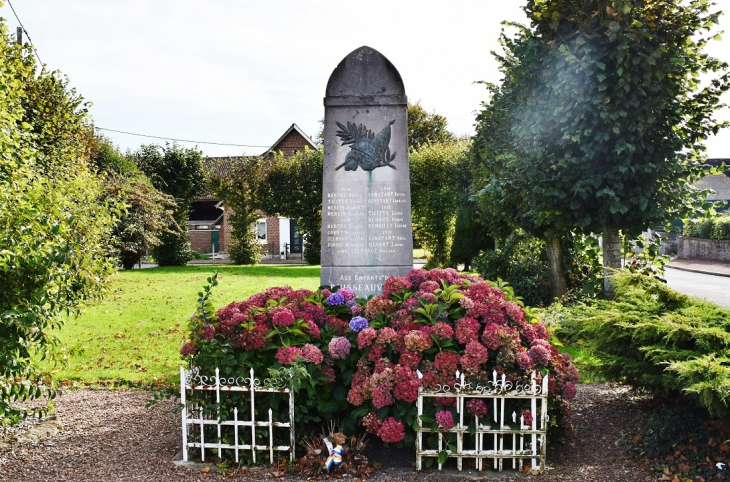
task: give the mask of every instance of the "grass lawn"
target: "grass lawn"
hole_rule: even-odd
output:
[[[56,382],[66,380],[87,383],[118,381],[151,383],[158,379],[173,379],[178,372],[181,361],[178,350],[189,318],[195,309],[197,294],[206,283],[206,279],[216,269],[219,273],[219,284],[213,291],[213,306],[220,307],[233,301],[240,301],[257,292],[273,286],[289,285],[295,288],[316,289],[319,285],[320,266],[198,266],[156,268],[122,271],[115,275],[109,286],[109,292],[103,301],[89,307],[80,318],[69,320],[60,332],[61,342],[70,349],[69,366],[56,368],[47,366]]]

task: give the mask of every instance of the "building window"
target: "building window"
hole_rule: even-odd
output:
[[[208,230],[209,228],[209,226],[207,225],[196,225],[195,228],[197,230]]]
[[[259,219],[257,226],[257,236],[260,243],[266,243],[267,238],[266,225],[266,219]]]

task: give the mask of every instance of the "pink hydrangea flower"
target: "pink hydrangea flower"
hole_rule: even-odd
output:
[[[390,344],[394,343],[397,339],[397,333],[393,329],[389,327],[385,327],[380,330],[378,336],[376,343],[381,345]]]
[[[453,328],[449,325],[445,323],[441,322],[437,322],[433,327],[432,331],[434,335],[435,335],[441,340],[446,340],[452,338],[454,334]]]
[[[418,398],[418,390],[420,386],[420,380],[415,372],[409,367],[400,365],[395,368],[395,386],[393,394],[396,399],[403,400],[410,403],[415,402]]]
[[[450,397],[434,397],[433,399],[433,403],[435,406],[447,408],[456,406],[456,398]]]
[[[430,293],[434,293],[436,290],[441,288],[441,287],[438,282],[430,280],[424,282],[419,285],[419,291],[427,292]]]
[[[408,276],[390,276],[386,281],[383,286],[383,293],[385,296],[389,296],[392,294],[411,289],[411,282]]]
[[[394,373],[391,368],[387,368],[381,372],[373,374],[370,381],[371,393],[371,399],[374,406],[379,409],[392,404],[394,400],[391,392],[394,385]]]
[[[477,341],[473,340],[468,342],[464,352],[466,356],[472,357],[482,363],[487,362],[489,354],[487,348]]]
[[[347,338],[341,337],[333,337],[329,344],[329,352],[333,359],[342,359],[346,358],[350,351],[351,347],[350,343]]]
[[[272,322],[274,326],[285,327],[294,324],[295,318],[292,312],[286,309],[282,309],[279,311],[275,312],[272,318]]]
[[[333,367],[326,365],[322,365],[320,369],[320,373],[328,378],[320,383],[325,385],[327,384],[334,383],[336,380],[335,372]]]
[[[543,366],[547,366],[550,360],[551,356],[550,351],[542,345],[536,344],[531,347],[528,352],[529,357],[535,365]]]
[[[208,340],[208,341],[213,339],[215,335],[215,329],[213,326],[209,325],[204,327],[201,334],[200,335],[200,339]]]
[[[419,364],[422,359],[421,353],[415,352],[407,351],[402,353],[401,354],[399,360],[399,364],[405,366],[414,370],[418,367]]]
[[[428,334],[421,331],[412,330],[404,337],[405,345],[406,349],[410,351],[417,352],[422,352],[428,349],[433,345],[433,341]]]
[[[466,310],[467,312],[472,309],[475,305],[474,301],[467,297],[460,299],[459,302],[460,306]]]
[[[356,296],[355,292],[352,288],[348,287],[343,287],[338,290],[338,293],[341,294],[346,302],[354,300]]]
[[[280,347],[275,356],[281,365],[288,365],[296,361],[300,357],[302,357],[302,350],[298,347],[291,346],[289,347]]]
[[[442,374],[453,376],[458,369],[459,359],[460,361],[460,356],[455,353],[444,352],[436,354],[434,361],[434,368]]]
[[[319,364],[323,362],[324,357],[320,349],[316,346],[312,344],[305,344],[301,350],[302,357],[309,363]]]
[[[458,342],[464,345],[473,340],[478,339],[480,324],[476,319],[469,317],[465,317],[455,322],[456,327],[455,336]]]
[[[365,311],[365,317],[370,320],[374,320],[377,316],[382,314],[385,315],[392,313],[395,307],[395,303],[386,297],[382,295],[371,298],[366,304]]]
[[[435,413],[435,420],[439,426],[443,430],[450,430],[454,425],[454,420],[451,411],[442,410]]]
[[[405,309],[409,310],[413,310],[422,307],[421,303],[420,302],[417,297],[410,297],[403,302],[402,307]]]
[[[369,327],[360,331],[357,336],[358,349],[363,349],[371,346],[374,342],[378,335],[376,329]]]
[[[524,409],[522,410],[521,411],[521,416],[524,417],[524,423],[525,425],[529,425],[533,422],[533,418],[532,413],[529,409]]]
[[[430,292],[420,290],[415,293],[415,298],[420,298],[431,304],[436,303],[438,299],[436,295]]]
[[[180,350],[180,352],[183,357],[188,356],[194,355],[198,352],[198,348],[193,341],[189,341],[183,345]]]
[[[377,433],[381,426],[381,423],[377,416],[377,412],[370,412],[362,419],[361,424],[366,428],[366,432],[372,434],[377,434]]]
[[[482,418],[486,417],[488,413],[488,408],[484,400],[480,399],[471,399],[466,402],[466,406],[467,410],[472,416]]]
[[[575,385],[571,382],[566,382],[564,386],[564,388],[562,394],[563,399],[567,401],[572,401],[575,397],[577,392],[576,389]]]
[[[405,436],[405,430],[402,423],[392,417],[389,417],[382,422],[380,427],[377,432],[377,434],[384,442],[396,443],[402,441]]]

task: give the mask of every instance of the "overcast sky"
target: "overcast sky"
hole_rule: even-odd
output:
[[[500,76],[490,51],[499,49],[498,39],[502,21],[525,21],[521,0],[442,1],[353,1],[114,0],[10,0],[45,64],[68,75],[72,84],[93,106],[90,111],[97,127],[165,137],[264,147],[244,147],[197,145],[207,155],[261,154],[294,122],[310,136],[316,136],[324,110],[322,102],[327,80],[335,67],[349,52],[365,44],[378,50],[390,60],[401,73],[409,100],[447,117],[452,132],[472,135],[475,113],[486,98],[484,87],[473,82],[482,80],[497,82]],[[163,141],[110,132],[104,133],[124,150]],[[730,157],[730,131],[707,143],[710,157]],[[710,47],[709,52],[730,63],[730,41],[726,39]],[[0,10],[13,34],[18,24],[7,2]],[[726,14],[720,21],[730,37],[730,19]],[[730,119],[727,109],[721,117]]]

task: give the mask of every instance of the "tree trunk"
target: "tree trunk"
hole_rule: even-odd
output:
[[[552,298],[562,298],[567,292],[567,287],[564,267],[562,246],[558,236],[553,236],[546,239],[546,248],[548,260],[551,291]]]
[[[604,275],[604,293],[609,300],[615,298],[615,290],[610,277],[617,271],[622,269],[621,254],[621,240],[618,227],[612,226],[606,226],[603,235],[603,253]]]

